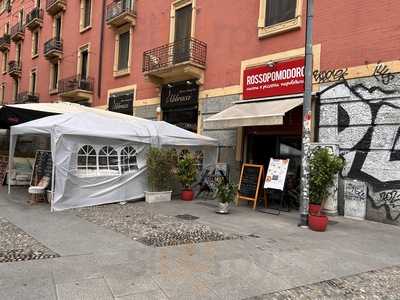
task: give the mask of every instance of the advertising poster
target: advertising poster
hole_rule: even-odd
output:
[[[274,189],[281,190],[283,191],[285,183],[286,176],[289,164],[289,159],[277,159],[271,158],[270,161],[267,172],[265,181],[264,186],[265,189]]]

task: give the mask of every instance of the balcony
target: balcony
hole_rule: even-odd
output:
[[[204,79],[204,70],[206,66],[206,60],[207,46],[204,42],[191,38],[164,45],[160,47],[143,52],[143,66],[142,70],[146,78],[155,83],[156,84],[164,84],[169,82],[186,80],[191,79],[197,79],[201,84]]]
[[[35,7],[26,17],[26,27],[28,27],[28,29],[32,31],[33,30],[40,26],[43,22],[43,9],[39,8],[40,7]]]
[[[47,13],[53,16],[62,11],[66,10],[66,0],[47,0],[46,5],[46,9]]]
[[[19,78],[21,75],[21,63],[17,61],[13,60],[8,62],[8,73],[11,77],[15,78]]]
[[[63,50],[63,43],[61,39],[53,38],[45,42],[44,47],[44,56],[50,61],[54,61],[58,60],[62,58]]]
[[[1,37],[0,38],[0,51],[4,52],[9,50],[10,46],[10,35],[6,34],[5,34]]]
[[[24,39],[24,27],[22,23],[18,22],[18,23],[11,27],[10,31],[10,35],[11,39],[15,42],[17,42]]]
[[[39,101],[39,95],[35,93],[27,92],[22,92],[18,94],[15,103],[17,104],[34,103],[38,103]]]
[[[87,100],[91,100],[94,86],[92,78],[82,78],[79,74],[74,76],[59,80],[58,85],[58,91],[60,96],[66,100],[74,101]]]
[[[134,25],[135,25],[136,21],[136,15],[135,4],[134,0],[117,0],[108,5],[106,9],[106,23],[110,26],[119,27],[123,25],[128,23]]]

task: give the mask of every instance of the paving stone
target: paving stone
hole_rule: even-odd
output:
[[[56,287],[58,300],[70,300],[74,299],[95,300],[113,300],[114,298],[111,293],[111,292],[104,279],[105,278],[100,278],[96,279],[92,279],[80,280],[71,282],[56,284]]]
[[[116,297],[115,300],[168,300],[168,299],[164,293],[160,290],[153,290],[155,291],[150,291],[141,293],[133,294],[120,297]]]

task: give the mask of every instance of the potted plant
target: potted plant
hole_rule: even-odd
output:
[[[186,152],[183,157],[178,160],[177,167],[177,177],[183,188],[181,192],[181,199],[187,201],[193,200],[193,191],[191,185],[195,182],[197,174],[197,170],[196,161],[195,157],[189,152]]]
[[[156,148],[151,147],[148,153],[147,158],[147,166],[148,182],[150,190],[145,192],[145,198],[146,202],[150,203],[170,201],[171,200],[172,190],[175,178],[177,158],[176,151],[172,149]]]
[[[229,213],[229,207],[232,202],[234,202],[236,194],[237,187],[229,182],[226,178],[222,178],[224,179],[220,179],[217,183],[217,190],[216,194],[219,202],[217,213],[225,214]]]
[[[324,207],[326,200],[329,195],[329,189],[334,183],[335,175],[343,169],[345,162],[341,157],[335,155],[327,148],[318,148],[313,151],[310,161],[310,203],[309,226],[312,230],[319,231],[325,231],[327,226],[328,220],[326,215],[321,214],[321,211]]]

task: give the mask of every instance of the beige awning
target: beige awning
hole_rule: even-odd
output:
[[[291,99],[253,102],[236,104],[205,120],[204,125],[204,129],[213,129],[234,128],[248,126],[282,125],[284,114],[303,103],[303,98],[293,98]]]

